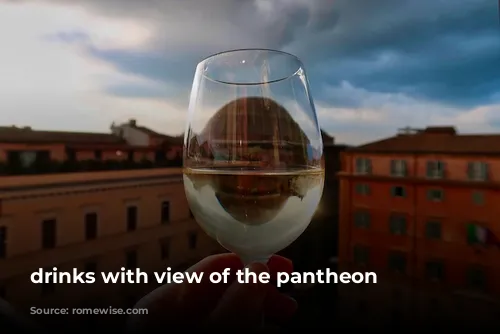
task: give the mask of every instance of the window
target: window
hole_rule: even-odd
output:
[[[399,214],[392,214],[389,219],[390,231],[393,235],[405,235],[407,231],[407,220],[405,215]]]
[[[97,272],[97,262],[95,261],[89,261],[85,263],[84,268],[84,272],[95,273]]]
[[[391,160],[390,170],[391,176],[399,177],[403,177],[407,175],[407,164],[405,160]]]
[[[474,181],[484,181],[488,179],[488,164],[483,162],[469,162],[468,164],[467,171],[468,179]]]
[[[92,240],[97,238],[97,214],[95,213],[89,213],[85,214],[85,234],[86,240]]]
[[[188,236],[188,241],[189,249],[195,249],[197,244],[197,236],[196,232],[190,232]]]
[[[168,223],[170,220],[170,202],[168,201],[163,201],[161,205],[161,222],[164,224]]]
[[[445,163],[441,161],[428,161],[427,164],[427,176],[428,178],[432,178],[439,179],[444,177],[445,171]]]
[[[136,269],[137,267],[137,253],[135,250],[131,250],[126,252],[126,266],[125,264],[126,269]]]
[[[66,149],[66,152],[67,160],[73,162],[77,160],[76,157],[76,153],[74,149],[68,149],[70,148]]]
[[[470,266],[467,270],[466,276],[466,280],[467,288],[474,290],[485,291],[486,289],[486,277],[485,270],[483,267],[477,266]]]
[[[432,220],[426,223],[426,228],[425,232],[428,239],[440,239],[441,237],[441,222]]]
[[[440,281],[444,279],[444,264],[440,261],[430,261],[426,263],[426,276],[429,280]]]
[[[135,161],[135,152],[133,150],[129,150],[131,151],[128,151],[128,158],[127,158],[129,162],[131,162]]]
[[[161,240],[160,241],[160,249],[161,259],[164,260],[169,258],[170,254],[170,238],[165,238]]]
[[[398,252],[393,252],[389,253],[388,261],[389,269],[396,272],[405,273],[406,271],[406,257],[404,253]]]
[[[96,160],[102,160],[102,151],[100,150],[95,150],[94,152],[94,156]]]
[[[20,163],[21,161],[21,166],[25,167],[26,168],[32,167],[36,162],[37,160],[37,152],[35,151],[24,151],[19,153]]]
[[[127,208],[127,229],[128,231],[132,231],[136,230],[137,226],[137,207],[135,206],[130,206],[128,207]]]
[[[472,194],[472,199],[473,203],[477,205],[481,205],[484,204],[484,193],[480,191],[473,191]]]
[[[0,229],[0,259],[8,257],[7,256],[7,227],[3,226],[1,226]]]
[[[56,247],[56,238],[57,240],[56,233],[56,221],[57,220],[53,219],[42,220],[42,248],[45,249],[51,249]]]
[[[356,161],[356,173],[359,174],[371,174],[371,160],[366,158],[357,158]]]
[[[370,216],[369,212],[365,211],[358,211],[354,213],[354,225],[359,228],[368,228],[370,224]]]
[[[427,192],[427,197],[430,201],[439,202],[443,200],[444,198],[444,194],[443,190],[439,189],[429,189]]]
[[[406,188],[401,186],[393,186],[391,189],[391,193],[392,197],[406,197]]]
[[[368,184],[356,184],[355,189],[356,193],[360,195],[368,195],[370,192],[370,188]]]
[[[481,245],[485,246],[492,241],[494,240],[490,240],[495,237],[492,231],[488,228],[486,223],[477,221],[469,221],[466,226],[466,236],[467,244],[472,245]]]
[[[359,265],[367,265],[369,260],[369,251],[367,247],[358,245],[354,247],[353,252],[354,258],[354,262]]]

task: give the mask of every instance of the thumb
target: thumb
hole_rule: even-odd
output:
[[[267,284],[261,283],[258,279],[260,273],[268,272],[267,265],[260,263],[255,263],[248,266],[249,271],[256,274],[257,280],[255,283],[253,277],[248,278],[249,283],[240,283],[236,281],[228,288],[210,317],[210,323],[219,329],[224,328],[232,328],[237,329],[243,327],[246,329],[257,328],[262,325],[262,317],[264,316],[265,302],[269,290]]]

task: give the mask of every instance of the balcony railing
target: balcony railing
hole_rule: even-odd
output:
[[[117,160],[88,160],[72,161],[68,160],[64,161],[51,160],[47,161],[36,161],[28,166],[23,165],[18,163],[0,162],[0,176],[17,175],[28,175],[83,172],[102,171],[109,171],[130,170],[175,167],[182,167],[182,158],[177,158],[171,160],[159,161],[143,160],[139,161]]]

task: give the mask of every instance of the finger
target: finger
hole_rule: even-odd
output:
[[[257,282],[250,281],[249,283],[244,283],[234,282],[227,290],[209,319],[210,325],[220,329],[241,329],[241,326],[245,326],[245,329],[258,328],[261,324],[264,313],[267,294],[269,290],[267,285],[257,280]],[[248,267],[250,271],[259,274],[265,272],[269,272],[267,266],[261,263],[254,263]]]
[[[284,257],[277,255],[273,255],[268,262],[268,266],[271,279],[271,281],[275,281],[277,280],[277,276],[279,272],[285,272],[289,274],[293,272],[293,264],[291,260]]]
[[[183,306],[183,310],[190,313],[189,316],[198,315],[196,314],[204,315],[208,312],[213,310],[219,301],[220,297],[236,278],[236,272],[244,268],[243,263],[237,255],[230,253],[224,253],[207,257],[190,268],[185,272],[194,273],[203,273],[203,277],[200,283],[196,284],[190,284],[186,282],[175,286],[177,293],[177,299]],[[229,268],[229,276],[226,284],[223,282],[215,284],[210,281],[210,273],[222,273]]]
[[[192,283],[184,282],[180,284],[166,284],[156,289],[144,297],[137,303],[136,307],[148,309],[148,314],[144,315],[131,317],[128,324],[129,329],[137,328],[139,331],[143,326],[148,325],[151,327],[160,326],[162,322],[167,322],[172,327],[175,323],[182,324],[188,316],[191,322],[204,317],[215,308],[221,296],[236,276],[235,274],[238,270],[243,269],[243,264],[239,258],[234,254],[227,253],[210,256],[204,259],[188,269],[186,272],[191,273],[204,273],[200,283]],[[229,268],[231,273],[228,283],[215,284],[210,282],[210,274],[214,272],[223,272],[225,268]],[[164,318],[168,315],[168,319]]]

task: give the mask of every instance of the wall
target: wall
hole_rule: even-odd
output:
[[[135,295],[143,293],[152,285],[142,285],[132,288],[119,285],[93,285],[76,289],[70,284],[57,285],[55,290],[45,295],[41,286],[30,283],[30,273],[40,268],[57,266],[60,271],[76,268],[82,270],[89,261],[96,263],[99,271],[117,271],[125,265],[126,253],[134,250],[137,254],[138,266],[144,271],[164,270],[168,266],[175,268],[183,268],[210,254],[222,251],[221,247],[201,230],[191,216],[184,192],[180,169],[165,169],[110,172],[81,173],[41,176],[19,177],[0,177],[3,189],[0,193],[1,206],[0,225],[8,228],[7,249],[7,258],[0,260],[0,287],[5,293],[6,298],[21,309],[34,305],[57,305],[69,299],[83,303],[96,297],[90,293],[103,294],[103,300],[109,301],[113,298],[123,298],[129,295],[119,292],[124,289],[133,290]],[[57,219],[57,244],[55,249],[42,250],[41,224],[43,219]],[[96,212],[98,217],[98,238],[90,241],[85,240],[84,215],[89,212]],[[137,227],[135,231],[127,231],[126,207],[134,204],[138,209]],[[170,219],[167,223],[161,221],[161,208],[164,201],[170,202]],[[192,232],[197,235],[196,248],[190,249],[189,237]],[[169,257],[162,258],[162,246],[168,238]],[[13,187],[22,185],[21,189]]]
[[[50,151],[51,157],[54,160],[60,161],[64,161],[66,158],[65,146],[62,144],[16,144],[0,143],[0,162],[5,162],[7,159],[7,152],[12,150],[17,151]]]
[[[407,257],[407,274],[425,282],[426,262],[431,261],[443,261],[445,271],[442,285],[454,289],[465,289],[467,269],[472,266],[481,266],[487,275],[488,293],[500,295],[500,271],[498,265],[500,258],[499,250],[493,247],[486,248],[470,246],[467,242],[466,225],[474,221],[486,227],[500,237],[500,226],[496,223],[500,208],[496,203],[500,197],[497,181],[500,177],[499,168],[500,159],[486,156],[404,155],[360,154],[345,152],[343,156],[343,172],[339,174],[341,179],[340,192],[340,210],[341,214],[339,231],[340,253],[340,262],[349,263],[354,262],[353,249],[356,245],[368,247],[370,265],[373,270],[384,271],[388,270],[388,254],[392,251],[402,251]],[[483,161],[489,164],[490,180],[485,182],[467,181],[467,164],[471,161]],[[426,180],[426,161],[437,159],[445,161],[447,168],[445,180]],[[400,236],[391,234],[389,228],[389,218],[392,213],[404,214],[407,218],[407,234]],[[390,177],[390,161],[394,159],[406,159],[409,173],[405,178]],[[354,175],[355,161],[357,157],[371,158],[372,164],[372,175],[362,176]],[[371,213],[370,228],[364,229],[355,227],[353,219],[354,212],[360,209],[367,210]],[[426,223],[430,220],[438,220],[441,224],[441,239],[431,240],[425,235]],[[444,190],[444,200],[439,202],[430,201],[427,197],[427,190],[436,188]],[[391,186],[403,186],[406,190],[406,196],[402,198],[391,197]],[[370,190],[368,195],[356,194],[356,184],[367,184]],[[474,192],[480,192],[485,200],[482,204],[476,204],[472,197]]]
[[[150,143],[149,138],[150,140],[149,135],[133,127],[132,127],[127,124],[124,124],[120,126],[123,131],[123,137],[127,142],[129,145],[138,146],[149,146]]]

